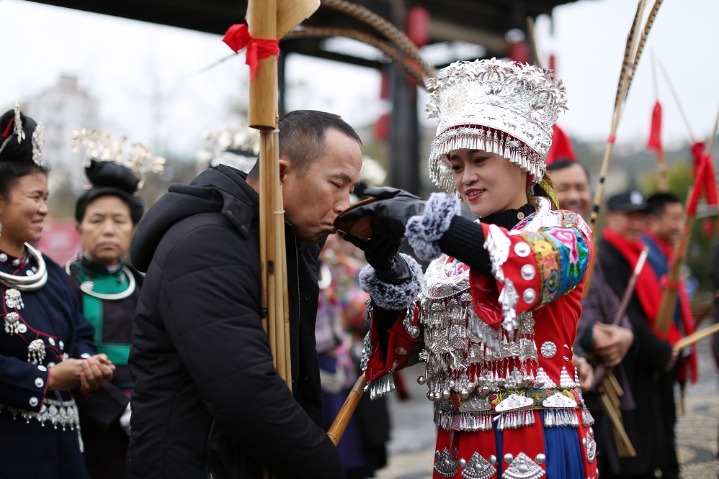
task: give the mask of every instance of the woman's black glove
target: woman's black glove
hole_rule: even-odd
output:
[[[384,282],[395,284],[400,284],[408,280],[411,276],[410,271],[404,259],[400,256],[398,252],[402,244],[402,239],[394,239],[388,236],[381,234],[373,234],[372,238],[368,240],[364,240],[348,234],[343,238],[364,251],[367,262],[374,268],[377,278]]]
[[[379,200],[352,209],[341,215],[344,221],[352,222],[366,216],[374,216],[371,224],[373,233],[381,233],[393,238],[400,238],[404,237],[406,223],[413,216],[422,214],[425,206],[425,201],[403,190],[390,187],[371,187],[364,190],[363,194],[373,197]]]
[[[375,270],[378,279],[387,283],[399,284],[408,280],[411,276],[408,266],[398,253],[403,241],[405,225],[409,218],[422,213],[425,202],[405,191],[396,188],[385,187],[381,188],[367,188],[363,193],[381,200],[352,209],[343,215],[343,220],[353,221],[369,215],[373,216],[372,225],[372,238],[365,240],[349,235],[345,235],[345,239],[364,251],[367,261]]]

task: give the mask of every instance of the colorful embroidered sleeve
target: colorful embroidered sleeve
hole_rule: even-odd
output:
[[[492,279],[473,270],[470,279],[473,292],[474,305],[480,317],[488,317],[480,311],[488,309],[501,309],[501,320],[505,329],[515,329],[517,315],[544,305],[569,292],[583,281],[592,252],[592,233],[580,215],[567,211],[548,211],[529,216],[510,231],[495,225],[482,224],[485,239],[484,246],[491,259]],[[491,287],[496,288],[497,296],[474,293],[484,291]],[[497,319],[488,323],[499,323]],[[497,302],[488,306],[487,302]]]

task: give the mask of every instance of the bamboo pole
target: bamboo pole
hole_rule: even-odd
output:
[[[615,442],[617,446],[617,451],[620,457],[632,457],[636,456],[636,452],[625,430],[621,421],[621,417],[617,415],[608,414],[615,437]],[[601,397],[602,404],[606,411],[613,410],[613,407],[608,396],[604,393]]]
[[[283,197],[280,179],[278,123],[278,87],[277,56],[271,55],[259,60],[258,70],[250,83],[249,121],[250,126],[260,131],[260,147],[259,162],[260,170],[259,191],[261,290],[261,313],[263,327],[268,335],[268,340],[276,369],[291,391],[292,387],[288,297],[287,292]],[[252,39],[276,40],[319,7],[318,0],[249,0],[247,11],[248,30]],[[270,472],[265,468],[263,478],[271,477]]]
[[[366,376],[362,373],[353,386],[348,396],[334,421],[328,430],[327,435],[334,444],[338,444],[343,433],[363,394],[367,381]]]
[[[682,118],[688,133],[691,142],[694,143],[696,137],[693,132],[686,113],[683,108],[681,103],[668,75],[661,62],[659,62],[659,68],[662,73],[671,93],[673,98]]]
[[[674,248],[671,260],[670,269],[667,275],[668,279],[664,288],[656,321],[656,328],[663,335],[667,335],[678,298],[678,290],[682,266],[685,260],[687,250],[696,216],[696,207],[704,182],[704,176],[710,171],[706,162],[711,161],[711,157],[707,156],[706,161],[702,161],[698,168],[686,207],[686,216],[681,239]],[[719,128],[719,112],[715,119],[712,132],[705,151],[710,154]]]
[[[637,66],[639,59],[635,49],[642,17],[646,2],[645,0],[639,0],[634,19],[627,38],[623,60],[618,82],[610,130],[600,170],[600,177],[596,188],[590,217],[589,226],[594,232],[594,256],[597,256],[599,236],[596,232],[596,227],[604,192],[606,177],[611,161],[616,135],[633,74],[632,68]],[[588,293],[591,283],[595,262],[593,257],[588,267],[585,280],[584,289],[585,295]],[[648,33],[648,29],[645,29],[644,38]]]
[[[690,346],[701,340],[713,335],[719,332],[719,322],[702,330],[689,335],[677,341],[673,347],[673,351],[680,351],[685,348]]]
[[[543,68],[542,64],[539,57],[535,33],[535,25],[533,17],[529,16],[526,18],[527,26],[527,35],[533,62],[538,68]]]

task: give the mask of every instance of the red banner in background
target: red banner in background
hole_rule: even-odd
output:
[[[548,166],[556,160],[561,159],[569,159],[577,162],[577,159],[570,138],[562,129],[555,124],[553,127],[552,143],[547,154],[546,165]]]
[[[63,220],[49,220],[45,222],[42,239],[35,245],[45,254],[61,265],[63,265],[80,251],[81,245],[79,237],[76,230],[76,222],[72,219],[67,219]]]

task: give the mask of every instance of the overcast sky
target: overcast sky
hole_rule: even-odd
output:
[[[160,141],[174,150],[191,155],[200,144],[200,135],[226,121],[228,102],[246,101],[247,68],[240,57],[204,71],[231,51],[221,41],[222,32],[212,35],[57,8],[20,0],[0,0],[0,43],[3,52],[0,73],[0,105],[7,106],[54,84],[60,74],[76,74],[81,85],[101,101],[101,117],[106,131],[130,135],[132,141]],[[584,0],[554,9],[553,34],[547,17],[537,21],[537,44],[544,61],[549,53],[556,54],[558,73],[567,86],[570,110],[559,121],[570,134],[585,140],[604,140],[609,132],[614,95],[625,42],[637,3],[630,0]],[[719,2],[714,0],[666,0],[660,10],[634,81],[617,140],[645,143],[654,96],[651,52],[667,71],[697,138],[707,137],[719,108],[718,72],[714,46],[719,44]],[[379,75],[373,70],[295,56],[288,61],[288,80],[296,86],[288,99],[288,107],[323,109],[338,113],[356,127],[372,123],[383,107],[379,97]],[[688,140],[689,134],[661,73],[658,80],[659,96],[665,107],[664,142]],[[151,127],[156,118],[162,119],[162,128]]]

